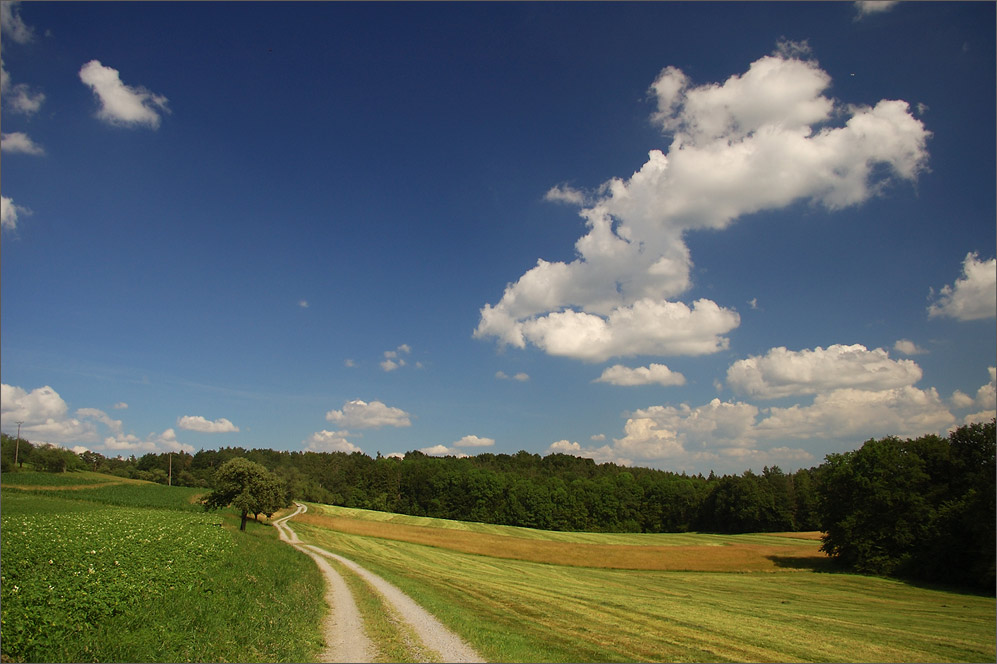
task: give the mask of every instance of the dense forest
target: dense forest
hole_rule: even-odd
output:
[[[433,457],[414,450],[402,458],[340,453],[296,452],[228,447],[217,450],[110,458],[93,451],[76,455],[59,447],[39,446],[3,435],[2,470],[9,471],[23,463],[53,471],[84,469],[177,485],[213,487],[216,471],[228,460],[243,457],[272,471],[282,484],[285,498],[414,515],[554,530],[609,532],[767,532],[805,530],[824,530],[824,550],[842,564],[857,571],[992,588],[994,583],[995,521],[995,422],[962,426],[945,438],[933,435],[904,440],[893,437],[869,441],[853,452],[829,455],[821,466],[786,473],[776,466],[737,475],[692,475],[605,463],[563,454],[481,454],[471,457]]]

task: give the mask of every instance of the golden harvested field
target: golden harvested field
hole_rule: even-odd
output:
[[[314,513],[317,510],[297,516],[294,521],[338,532],[425,545],[467,553],[509,559],[571,566],[620,569],[674,571],[755,572],[783,569],[815,569],[827,564],[826,556],[818,550],[819,540],[810,534],[803,538],[776,535],[768,542],[761,542],[759,535],[716,537],[701,544],[665,543],[666,537],[657,537],[658,544],[642,544],[630,534],[595,534],[599,541],[558,541],[554,532],[551,539],[528,539],[517,536],[522,529],[509,529],[509,534],[501,534],[501,527],[492,527],[492,532],[480,532],[443,527],[433,527]],[[689,539],[679,536],[677,542]]]

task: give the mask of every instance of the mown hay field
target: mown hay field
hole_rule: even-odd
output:
[[[994,598],[916,586],[888,579],[831,572],[820,560],[819,542],[813,534],[725,536],[696,534],[650,535],[557,533],[422,519],[310,504],[311,513],[294,518],[292,525],[302,538],[350,558],[392,581],[470,642],[490,661],[995,661]]]

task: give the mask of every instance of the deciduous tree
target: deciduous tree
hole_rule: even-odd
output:
[[[248,514],[258,515],[262,513],[270,516],[286,503],[281,481],[263,466],[243,458],[237,457],[225,462],[216,472],[214,478],[214,490],[202,501],[206,510],[215,509],[231,505],[241,512],[240,530],[245,530]]]

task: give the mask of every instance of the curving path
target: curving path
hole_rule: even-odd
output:
[[[297,502],[298,508],[293,514],[273,522],[280,531],[281,538],[312,557],[323,571],[330,588],[326,598],[333,610],[333,616],[352,611],[356,616],[356,626],[347,621],[351,619],[344,614],[339,621],[327,626],[327,643],[334,644],[322,655],[332,657],[326,660],[332,662],[369,662],[374,649],[363,632],[362,624],[353,599],[340,575],[335,572],[323,557],[336,560],[357,574],[378,591],[406,623],[410,625],[426,647],[438,653],[443,662],[485,662],[475,650],[395,586],[350,560],[319,547],[302,543],[287,523],[288,519],[307,510],[305,505]],[[367,642],[361,656],[354,654],[344,654],[350,640],[356,639]],[[341,596],[338,590],[331,589],[339,582],[347,596]]]
[[[376,650],[364,631],[362,619],[351,592],[342,576],[335,571],[327,561],[304,545],[286,522],[290,518],[307,510],[306,506],[299,503],[295,512],[274,522],[281,539],[308,555],[315,561],[326,580],[326,588],[325,599],[331,610],[324,623],[326,649],[318,655],[321,662],[352,662],[363,663],[372,662]]]

